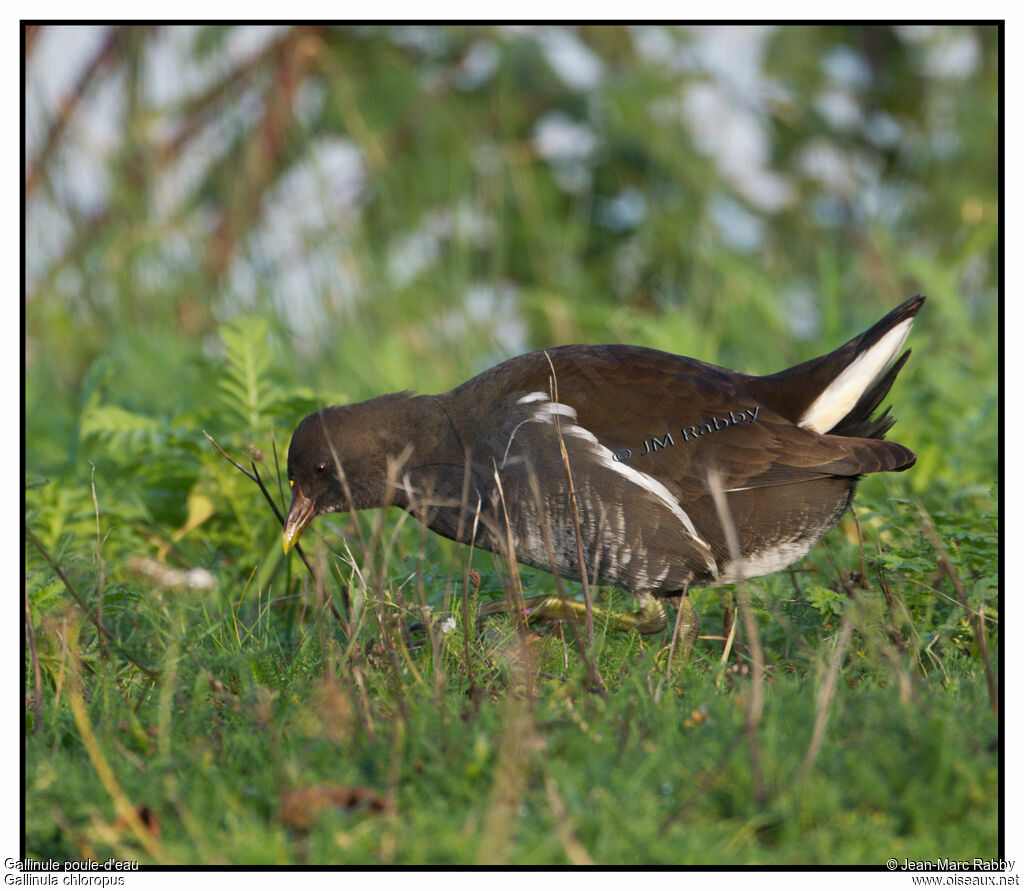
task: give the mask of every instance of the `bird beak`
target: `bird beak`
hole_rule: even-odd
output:
[[[303,531],[314,516],[315,501],[302,495],[300,488],[296,485],[293,490],[293,495],[289,511],[284,525],[282,539],[283,551],[286,555],[295,546]]]

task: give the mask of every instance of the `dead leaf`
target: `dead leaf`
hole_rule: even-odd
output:
[[[305,830],[325,811],[332,808],[352,809],[363,805],[370,813],[381,814],[392,807],[389,799],[368,788],[325,783],[298,788],[285,793],[280,810],[281,820],[292,829]]]

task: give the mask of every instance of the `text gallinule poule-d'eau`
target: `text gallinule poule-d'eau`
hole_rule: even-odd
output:
[[[586,576],[629,590],[639,601],[639,611],[611,616],[613,625],[652,634],[667,625],[664,598],[681,608],[681,639],[688,651],[700,625],[686,589],[729,583],[778,571],[804,556],[846,511],[861,474],[909,469],[917,457],[906,447],[882,439],[894,422],[887,410],[873,417],[910,353],[899,355],[924,296],[904,302],[867,331],[831,353],[768,376],[752,376],[656,350],[627,345],[578,345],[555,347],[510,359],[442,395],[390,394],[352,405],[327,407],[305,417],[293,434],[287,462],[292,499],[282,537],[287,554],[313,517],[332,512],[399,505],[441,536],[507,555],[527,564],[579,580],[581,565],[566,465],[572,475]],[[583,604],[545,596],[527,601],[531,619],[581,618]],[[735,532],[739,552],[729,547],[727,531]]]

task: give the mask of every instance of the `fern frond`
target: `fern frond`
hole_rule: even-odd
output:
[[[108,405],[93,403],[86,407],[82,414],[80,424],[80,434],[82,439],[94,438],[104,443],[113,451],[129,454],[153,445],[163,432],[163,425],[155,418],[135,413],[116,405]]]
[[[228,414],[233,416],[249,433],[269,427],[281,399],[281,393],[270,379],[270,371],[273,361],[273,353],[269,341],[269,325],[265,319],[242,317],[222,326],[219,332],[225,346],[224,373],[219,385],[222,403]]]

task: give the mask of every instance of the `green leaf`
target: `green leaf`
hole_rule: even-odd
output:
[[[271,381],[269,375],[273,360],[273,351],[270,344],[269,326],[266,320],[258,317],[242,317],[222,326],[219,332],[225,346],[224,373],[220,381],[221,401],[227,413],[249,434],[269,427],[282,400],[282,394]]]

